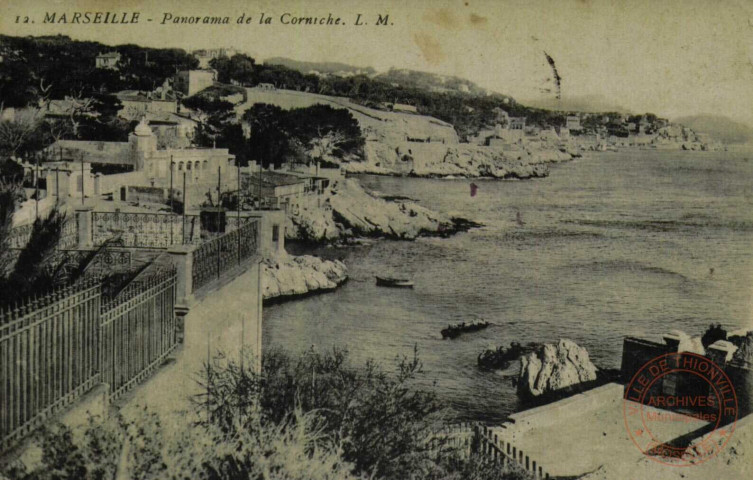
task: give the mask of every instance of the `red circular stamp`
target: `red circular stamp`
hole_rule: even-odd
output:
[[[738,403],[734,387],[723,369],[707,357],[693,353],[683,352],[662,355],[651,360],[642,366],[627,385],[623,403],[623,414],[626,428],[631,439],[643,454],[655,461],[672,466],[686,466],[698,464],[713,458],[725,447],[734,431],[738,415]]]

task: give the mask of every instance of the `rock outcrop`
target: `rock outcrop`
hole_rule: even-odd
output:
[[[323,260],[317,257],[306,255],[300,256],[283,255],[265,260],[262,264],[262,276],[263,296],[264,300],[278,299],[282,297],[289,297],[302,296],[315,292],[332,291],[348,279],[347,268],[344,263],[338,260],[333,261]]]
[[[407,175],[425,177],[443,177],[450,176],[473,177],[512,178],[524,179],[547,176],[549,172],[548,163],[559,162],[570,160],[572,156],[555,148],[527,148],[519,147],[513,150],[467,144],[417,143],[403,142],[396,144],[385,142],[367,142],[364,149],[365,162],[352,161],[346,164],[345,169],[351,173],[365,173],[395,175]]]
[[[356,179],[343,179],[334,182],[331,188],[325,193],[321,206],[301,206],[291,217],[290,238],[319,242],[331,242],[359,236],[399,239],[414,239],[422,235],[442,235],[468,228],[473,225],[430,210],[410,201],[395,202],[382,199],[371,194],[361,187]]]
[[[597,377],[597,369],[589,359],[589,355],[585,348],[579,346],[570,340],[562,339],[555,345],[550,343],[543,344],[536,352],[530,353],[521,357],[520,373],[517,384],[518,392],[522,397],[534,397],[553,392],[585,382],[595,381]]]

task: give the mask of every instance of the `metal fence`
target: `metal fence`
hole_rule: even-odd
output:
[[[212,280],[220,277],[222,273],[243,260],[252,256],[258,249],[258,235],[259,223],[257,219],[252,219],[235,230],[231,231],[202,244],[193,252],[192,283],[194,290],[202,287]]]
[[[46,418],[68,405],[99,381],[99,329],[101,296],[99,284],[90,282],[55,291],[43,297],[25,302],[19,307],[4,313],[0,316],[0,411],[0,447],[4,447],[35,428]]]
[[[170,269],[131,285],[113,300],[103,304],[102,309],[100,333],[101,371],[101,381],[110,385],[110,398],[114,399],[147,377],[177,345],[176,323],[173,311],[176,299],[176,275],[174,269]]]
[[[19,307],[0,314],[0,452],[4,450],[37,427],[46,419],[74,401],[101,381],[110,385],[110,400],[114,399],[147,377],[178,344],[174,311],[176,300],[176,272],[172,267],[130,285],[111,300],[102,295],[102,283],[97,279],[53,292],[40,298],[24,302]]]
[[[101,245],[106,241],[118,237],[122,246],[129,247],[152,248],[166,248],[172,245],[187,244],[197,244],[201,242],[201,227],[199,217],[195,215],[188,215],[184,216],[167,213],[109,212],[92,212],[92,242],[96,245]]]
[[[487,462],[491,462],[501,465],[513,464],[524,470],[533,478],[539,480],[549,479],[550,476],[539,463],[510,442],[500,438],[491,428],[480,424],[472,423],[463,423],[446,427],[436,435],[447,445],[455,449],[464,459],[474,455],[478,455]]]
[[[33,231],[33,222],[10,229],[7,239],[7,246],[11,249],[23,249],[30,239]],[[62,227],[61,234],[57,247],[60,248],[73,248],[77,243],[77,216],[65,220]]]

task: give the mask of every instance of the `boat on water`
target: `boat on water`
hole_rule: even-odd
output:
[[[379,286],[397,288],[413,288],[414,284],[410,279],[387,277],[376,276],[376,285]]]
[[[479,368],[487,370],[503,370],[509,368],[511,363],[518,360],[524,355],[536,351],[540,346],[532,342],[526,345],[522,345],[517,342],[512,342],[509,348],[501,346],[496,349],[488,349],[478,355],[477,362]]]
[[[450,325],[446,328],[441,330],[441,332],[443,339],[447,338],[452,339],[456,338],[464,333],[470,333],[485,329],[490,325],[490,322],[484,321],[477,321],[479,322],[467,323],[463,322],[462,324]]]

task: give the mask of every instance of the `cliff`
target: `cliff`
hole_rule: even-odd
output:
[[[402,202],[388,201],[374,196],[368,192],[355,179],[343,179],[335,181],[323,195],[321,205],[317,204],[302,205],[290,216],[291,224],[288,229],[290,238],[319,242],[333,242],[359,236],[378,237],[396,239],[414,239],[422,235],[446,235],[466,228],[470,224],[430,210],[410,201]]]
[[[336,288],[348,279],[347,268],[344,263],[338,260],[334,261],[324,260],[317,257],[307,255],[301,256],[282,255],[271,259],[266,259],[262,264],[262,279],[263,297],[264,301],[286,297],[304,296],[311,293],[329,291]]]
[[[524,355],[521,359],[520,371],[517,386],[519,395],[526,397],[535,397],[587,382],[595,381],[597,377],[597,369],[590,360],[586,349],[567,339],[561,339],[556,345],[549,343],[544,344],[535,352]]]

